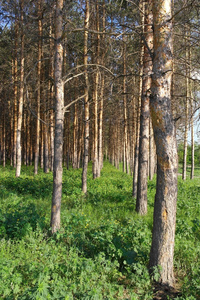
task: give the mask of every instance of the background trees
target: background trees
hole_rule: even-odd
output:
[[[54,189],[52,211],[56,210],[54,200],[61,199],[62,175],[62,162],[68,167],[71,163],[74,168],[82,167],[82,191],[87,193],[87,169],[88,161],[93,161],[93,179],[99,177],[103,162],[103,156],[118,168],[123,167],[123,171],[134,175],[133,195],[135,198],[138,185],[138,200],[142,197],[146,200],[146,188],[147,176],[155,167],[152,163],[152,132],[149,128],[148,105],[143,105],[148,101],[150,80],[149,71],[151,57],[148,42],[151,24],[150,14],[143,7],[151,1],[103,1],[88,0],[60,2],[62,14],[56,15],[58,1],[16,1],[1,1],[1,14],[0,53],[2,77],[0,84],[0,139],[1,143],[0,156],[4,166],[8,160],[16,169],[16,177],[20,176],[21,163],[28,165],[34,163],[36,175],[38,171],[38,163],[48,173],[48,164],[54,172]],[[172,90],[172,117],[169,104],[164,113],[162,104],[159,111],[163,114],[168,112],[172,128],[175,121],[177,136],[183,141],[184,135],[184,159],[183,178],[185,178],[188,128],[192,128],[199,102],[199,11],[197,0],[175,1],[169,18],[173,23],[173,36],[174,44],[173,65],[170,65],[173,75],[171,86]],[[157,139],[157,154],[161,155],[165,145],[159,142],[159,129],[154,118],[154,134]],[[59,221],[52,221],[53,232],[59,228]],[[138,150],[140,143],[140,151],[139,169],[145,176],[138,174]],[[157,166],[161,173],[160,178],[164,176],[162,164]],[[194,146],[192,137],[192,158],[191,162],[193,167]],[[160,208],[166,217],[168,209]],[[162,124],[156,111],[156,119]],[[163,73],[168,73],[168,69],[164,67]]]
[[[88,42],[88,65],[87,69],[88,83],[88,99],[90,116],[89,121],[90,133],[88,153],[94,164],[94,178],[99,175],[102,164],[101,153],[107,156],[113,164],[119,167],[119,162],[123,162],[124,171],[132,173],[137,160],[138,135],[140,111],[140,102],[141,92],[140,88],[141,68],[140,58],[141,48],[141,40],[145,41],[142,31],[142,2],[115,1],[90,1],[90,22],[86,31]],[[2,14],[1,47],[2,67],[4,75],[1,87],[1,106],[9,109],[9,114],[5,124],[5,131],[9,138],[4,139],[2,134],[1,158],[10,161],[12,165],[16,166],[16,150],[17,122],[20,118],[19,102],[20,96],[20,84],[24,86],[24,112],[22,116],[22,162],[35,165],[35,173],[37,173],[38,157],[42,167],[45,161],[49,163],[51,169],[53,169],[52,159],[54,151],[53,143],[54,115],[54,108],[53,99],[55,94],[53,71],[55,26],[54,1],[32,2],[32,6],[25,2],[20,16],[20,3],[16,1],[1,3]],[[173,34],[174,42],[174,56],[172,93],[173,99],[172,107],[173,111],[173,117],[178,120],[176,124],[177,134],[181,141],[192,123],[191,117],[198,106],[198,75],[199,70],[198,49],[199,34],[198,15],[198,6],[195,1],[174,1]],[[84,30],[85,2],[73,3],[65,1],[64,5],[63,32],[63,78],[65,87],[64,106],[85,95],[84,58]],[[82,166],[84,146],[83,142],[84,126],[84,108],[82,104],[85,99],[84,97],[67,108],[64,132],[64,154],[63,159],[67,164],[72,163],[74,167]],[[6,47],[9,54],[6,60],[3,56]],[[25,65],[21,67],[23,48]],[[20,42],[24,34],[24,46]],[[188,124],[183,131],[183,123]]]

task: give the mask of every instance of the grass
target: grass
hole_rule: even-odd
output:
[[[153,299],[153,278],[150,278],[147,267],[150,248],[153,212],[156,179],[148,183],[148,215],[144,217],[138,216],[135,212],[135,199],[132,199],[132,177],[117,170],[106,162],[102,171],[102,176],[94,181],[92,177],[92,169],[90,164],[88,175],[88,192],[86,197],[81,191],[81,170],[64,170],[63,174],[62,221],[62,228],[53,238],[49,233],[52,186],[52,174],[45,174],[40,170],[38,176],[33,176],[33,167],[23,167],[21,177],[16,179],[14,170],[10,167],[0,168],[0,266],[0,298],[8,300],[15,299],[105,299]],[[199,266],[200,248],[200,184],[198,179],[182,181],[179,177],[179,190],[177,208],[177,219],[175,253],[175,272],[182,294],[175,299],[200,299],[200,270]],[[158,270],[155,270],[154,278],[158,277]]]

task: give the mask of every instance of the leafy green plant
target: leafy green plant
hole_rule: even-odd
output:
[[[33,177],[33,167],[22,168],[22,175],[20,179],[15,177],[15,172],[9,167],[0,173],[1,180],[0,199],[0,298],[8,300],[15,299],[104,299],[133,299],[138,300],[153,299],[153,282],[159,278],[159,268],[154,269],[153,278],[148,273],[148,262],[151,243],[151,236],[156,179],[148,183],[148,216],[138,216],[135,212],[135,201],[132,197],[132,177],[117,170],[106,161],[101,176],[95,182],[92,178],[92,166],[89,164],[88,183],[88,196],[83,195],[81,188],[81,170],[63,170],[63,192],[61,218],[62,226],[59,232],[53,236],[49,235],[52,183],[52,174],[43,174],[41,169],[36,177]],[[200,273],[199,269],[200,245],[200,208],[199,195],[200,189],[197,177],[192,181],[179,179],[175,252],[175,273],[181,288],[181,295],[176,299],[198,299],[200,294]]]

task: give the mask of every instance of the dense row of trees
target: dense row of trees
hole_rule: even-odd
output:
[[[140,214],[147,214],[147,178],[152,178],[157,166],[157,188],[155,204],[153,236],[150,258],[150,267],[162,265],[161,282],[173,285],[173,254],[176,212],[177,176],[177,155],[175,133],[184,136],[183,159],[183,179],[186,178],[188,127],[191,126],[191,179],[194,173],[194,114],[199,108],[198,94],[199,86],[199,5],[197,0],[177,1],[164,0],[132,1],[81,0],[77,1],[50,0],[28,1],[24,0],[6,1],[1,0],[1,11],[0,59],[1,63],[0,102],[0,157],[5,166],[7,160],[16,168],[16,176],[20,177],[21,163],[28,165],[34,164],[34,173],[37,174],[39,163],[46,173],[50,170],[54,172],[51,225],[53,234],[60,228],[60,213],[62,190],[62,165],[78,168],[82,167],[82,191],[87,193],[87,168],[89,160],[93,162],[93,179],[99,177],[103,164],[103,158],[107,158],[118,168],[121,161],[124,171],[133,175],[133,196],[137,198],[136,209]]]

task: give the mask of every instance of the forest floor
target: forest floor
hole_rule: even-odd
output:
[[[15,171],[12,167],[0,168],[0,284],[0,299],[11,300],[19,299],[48,300],[83,300],[167,300],[171,299],[182,300],[191,300],[200,299],[200,186],[198,178],[183,180],[178,177],[178,191],[176,235],[174,261],[174,267],[177,283],[175,289],[169,289],[154,283],[159,279],[159,268],[154,270],[153,278],[149,276],[148,267],[149,254],[150,250],[154,200],[156,184],[156,177],[148,183],[148,215],[140,217],[135,212],[135,201],[132,197],[132,177],[117,170],[106,161],[100,178],[93,180],[92,175],[92,165],[88,171],[88,191],[86,197],[81,190],[81,170],[63,169],[63,191],[61,216],[62,226],[60,231],[54,236],[50,236],[50,223],[52,184],[53,178],[52,173],[44,174],[41,168],[37,176],[33,176],[33,167],[23,167],[21,178],[15,178]],[[199,176],[198,169],[194,176]]]
[[[174,299],[181,295],[180,289],[180,285],[179,288],[176,284],[174,288],[169,288],[169,286],[162,285],[158,284],[155,284],[154,289],[154,291],[153,300],[165,300]]]

